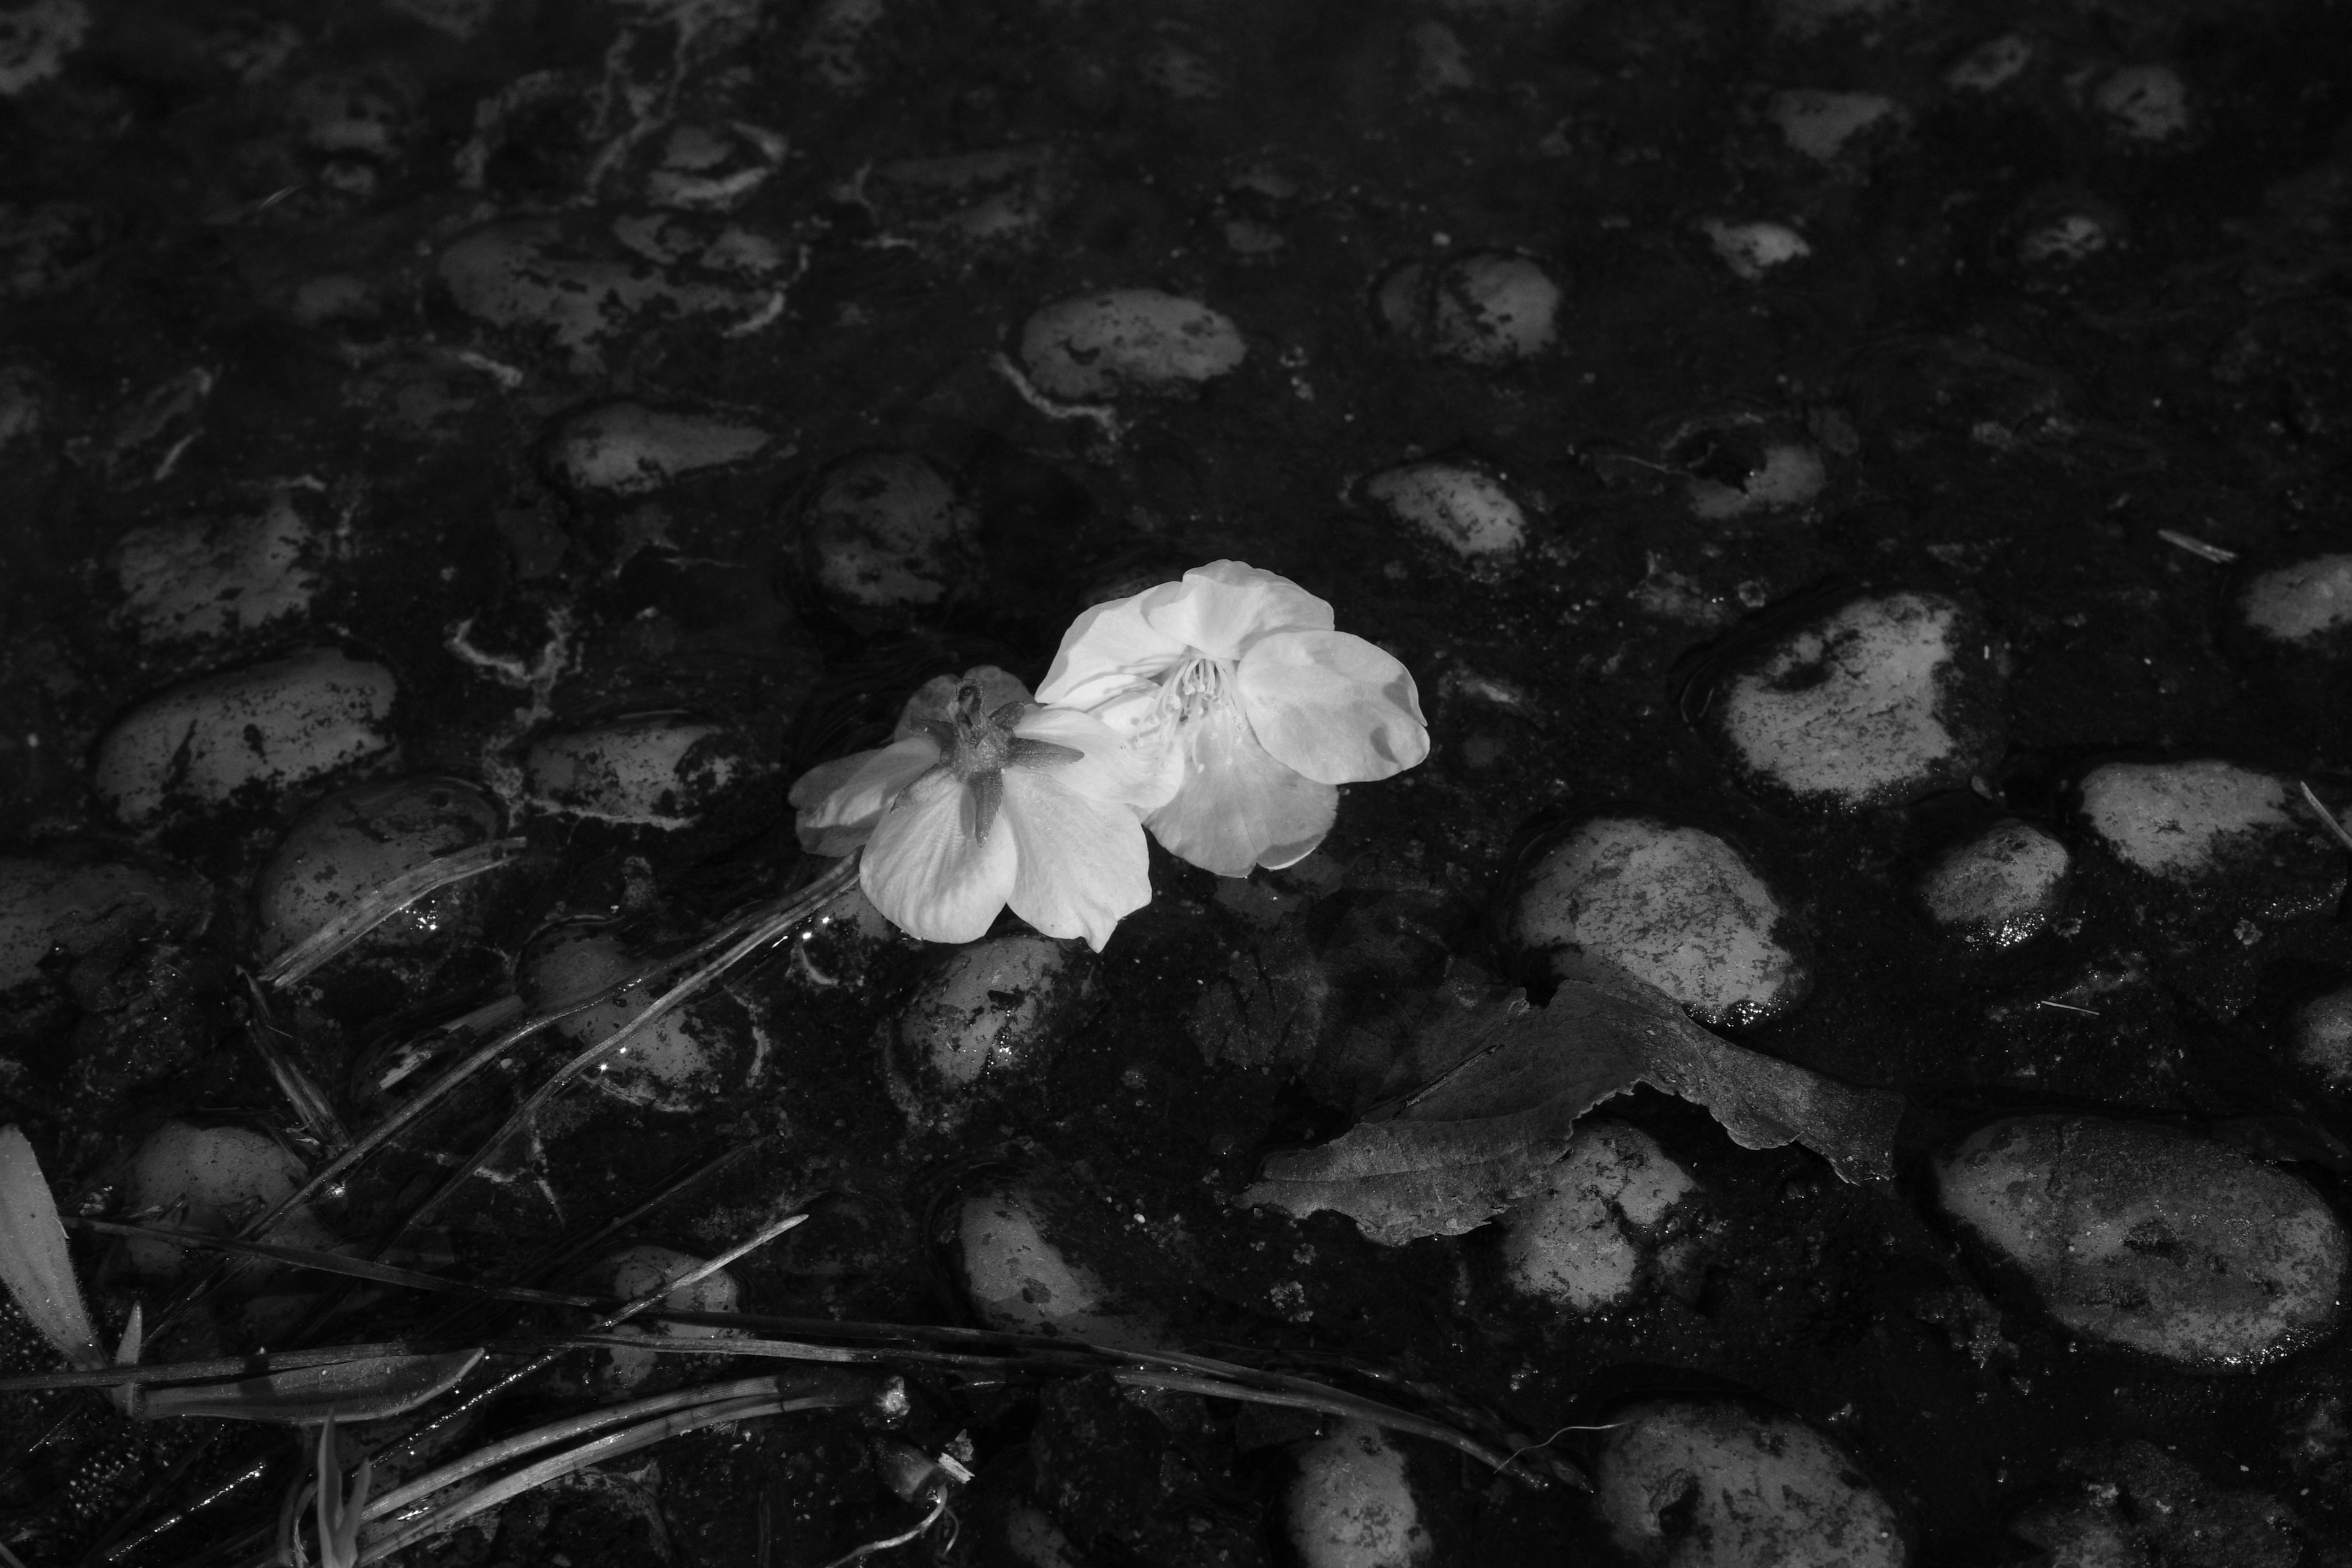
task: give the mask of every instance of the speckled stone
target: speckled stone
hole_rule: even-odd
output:
[[[1541,1188],[1501,1215],[1502,1254],[1507,1279],[1516,1290],[1580,1313],[1600,1312],[1633,1296],[1651,1237],[1675,1206],[1696,1191],[1696,1183],[1647,1133],[1627,1125],[1597,1121],[1580,1124],[1563,1159],[1546,1173]]]
[[[1969,609],[1940,595],[1907,592],[1859,599],[1775,639],[1739,663],[1717,689],[1707,720],[1738,770],[1760,791],[1817,811],[1853,811],[1903,804],[1937,791],[1965,787],[1972,776],[1991,767],[2001,748],[2000,688],[1991,636]]]
[[[1969,1137],[1936,1165],[1938,1201],[1945,1211],[1995,1255],[2027,1276],[2050,1316],[2073,1332],[2196,1367],[2250,1367],[2306,1344],[2334,1324],[2347,1258],[2345,1229],[2326,1203],[2299,1179],[2214,1142],[2168,1127],[2082,1116],[2031,1115],[1997,1121]]]
[[[2317,556],[2258,574],[2249,578],[2237,593],[2237,607],[2246,625],[2260,636],[2278,643],[2305,647],[2333,641],[2352,624],[2352,553]]]
[[[1480,468],[1459,463],[1431,461],[1405,464],[1376,473],[1361,482],[1361,495],[1443,553],[1480,575],[1496,575],[1520,552],[1527,541],[1528,521],[1520,505],[1499,481]]]
[[[2091,770],[2078,787],[2082,818],[2114,858],[2137,872],[2190,894],[2277,919],[2312,912],[2332,904],[2346,886],[2341,853],[2305,813],[2286,779],[2218,759],[2162,763],[2108,763]]]
[[[1152,289],[1117,289],[1060,300],[1035,312],[1023,327],[1019,354],[1031,382],[1048,397],[1068,402],[1090,402],[1127,395],[1164,395],[1189,391],[1240,367],[1248,350],[1239,328],[1227,317],[1201,302]]]
[[[1301,1446],[1296,1456],[1297,1468],[1284,1503],[1286,1531],[1300,1568],[1435,1568],[1437,1547],[1423,1520],[1403,1453],[1387,1434],[1365,1422],[1341,1421],[1321,1438]]]
[[[1927,869],[1916,889],[1923,907],[1938,928],[1994,951],[2012,947],[2046,931],[2062,908],[2072,866],[2072,852],[2052,834],[2030,824],[2007,819],[1945,852]]]

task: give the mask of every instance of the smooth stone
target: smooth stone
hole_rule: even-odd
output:
[[[155,930],[184,937],[202,929],[210,905],[209,890],[194,874],[102,859],[68,858],[53,854],[41,858],[0,856],[0,993],[40,979],[43,962],[55,954],[68,963]]]
[[[738,735],[722,725],[670,713],[637,716],[588,729],[549,735],[533,742],[525,760],[525,784],[531,804],[562,815],[626,826],[675,829],[692,826],[722,793],[757,769]]]
[[[441,254],[436,274],[461,312],[488,326],[500,329],[541,329],[549,333],[578,370],[598,368],[604,341],[658,308],[684,318],[723,311],[754,312],[767,304],[769,293],[725,284],[672,279],[640,254],[632,254],[610,234],[575,233],[555,218],[522,217],[499,220],[456,238]]]
[[[670,1010],[614,1051],[585,1077],[595,1088],[627,1103],[663,1111],[689,1111],[711,1104],[723,1089],[719,1068],[730,1053],[689,1005]],[[561,1006],[592,994],[642,970],[646,959],[604,931],[559,933],[535,945],[521,963],[521,990],[537,1006]],[[667,985],[659,983],[632,989],[564,1018],[555,1027],[583,1050],[609,1038],[646,1009]]]
[[[2120,244],[2126,229],[2121,215],[2097,200],[2063,201],[2039,205],[2019,226],[2013,251],[2021,266],[2038,268],[2070,268],[2086,263]]]
[[[1994,92],[2018,78],[2033,60],[2037,50],[2033,42],[2023,35],[2011,33],[1997,37],[1969,50],[1948,69],[1943,79],[1953,90],[1980,93]]]
[[[1533,357],[1554,346],[1562,291],[1542,267],[1529,257],[1500,252],[1481,252],[1440,264],[1414,263],[1396,269],[1380,285],[1377,308],[1390,328],[1427,353],[1476,366],[1498,367]]]
[[[1023,247],[1043,239],[1046,225],[1076,187],[1071,158],[1058,148],[1037,144],[898,161],[873,168],[857,189],[882,226],[940,248]]]
[[[1239,329],[1229,318],[1200,302],[1150,289],[1113,289],[1060,300],[1034,313],[1023,328],[1019,353],[1032,384],[1046,396],[1065,402],[1094,401],[1128,395],[1168,395],[1189,391],[1240,367],[1248,351]]]
[[[256,956],[265,963],[310,938],[394,879],[436,858],[488,842],[498,836],[501,816],[497,804],[473,784],[453,778],[421,776],[358,784],[339,792],[308,812],[289,830],[255,880]],[[408,947],[452,941],[452,927],[470,925],[465,883],[417,900],[374,928],[368,941]]]
[[[1009,935],[958,947],[923,981],[891,1029],[890,1068],[894,1091],[911,1117],[932,1121],[957,1121],[982,1083],[1002,1084],[1038,1073],[1085,984],[1090,967],[1066,942],[1034,935]]]
[[[2075,1333],[2196,1367],[2244,1368],[2261,1364],[2315,1339],[2334,1323],[2348,1253],[2345,1230],[2325,1201],[2295,1177],[2206,1138],[2157,1125],[2047,1113],[2006,1119],[1978,1131],[1936,1164],[1938,1202],[1947,1214],[2030,1279],[2049,1315]]]
[[[2193,123],[2187,86],[2175,68],[2159,63],[2121,67],[2105,77],[2091,90],[2090,102],[2116,131],[2131,141],[2154,143],[2184,137]]]
[[[1641,817],[1603,817],[1584,824],[1544,855],[1525,877],[1514,901],[1507,928],[1513,942],[1528,951],[1580,952],[1615,965],[1664,992],[1702,1023],[1720,1026],[1749,1026],[1787,1012],[1810,994],[1812,980],[1802,928],[1786,904],[1733,847],[1711,833]]]
[[[397,687],[391,671],[381,664],[352,658],[335,648],[310,648],[287,658],[193,680],[145,700],[116,723],[98,746],[92,775],[97,794],[118,818],[133,825],[152,824],[178,797],[206,805],[222,805],[247,786],[283,789],[387,751],[394,743],[387,725]]]
[[[851,612],[895,611],[941,605],[978,569],[977,513],[951,480],[926,457],[909,451],[876,451],[848,457],[829,468],[801,521],[803,552],[817,589],[824,598]]]
[[[1790,439],[1770,442],[1762,450],[1756,467],[1736,484],[1705,474],[1691,475],[1686,482],[1686,495],[1692,515],[1705,521],[1725,521],[1759,512],[1790,510],[1810,506],[1827,486],[1828,471],[1821,453],[1809,443]]]
[[[1902,111],[1893,100],[1876,93],[1794,89],[1772,94],[1766,113],[1790,149],[1822,164],[1833,164],[1841,162],[1865,132],[1902,122]]]
[[[2049,833],[2029,824],[2008,819],[1944,853],[1925,873],[1917,889],[1921,903],[1937,926],[1994,950],[2012,947],[2046,931],[2062,907],[2072,864],[2071,851]]]
[[[1900,1568],[1910,1556],[1900,1518],[1844,1453],[1811,1427],[1787,1417],[1757,1415],[1737,1406],[1663,1401],[1624,1413],[1608,1437],[1594,1475],[1595,1506],[1620,1547],[1658,1568],[1753,1568],[1765,1563],[1803,1564],[1805,1568]]]
[[[592,410],[568,420],[553,442],[550,460],[556,474],[574,489],[626,495],[655,490],[689,473],[744,462],[766,449],[776,438],[768,430],[705,415],[657,409],[635,403],[618,403]]]
[[[1476,569],[1496,569],[1519,552],[1526,543],[1528,521],[1518,503],[1498,481],[1476,468],[1448,462],[1415,462],[1381,471],[1362,481],[1362,495],[1400,521]]]
[[[1719,687],[1711,714],[1718,733],[1739,766],[1759,783],[1812,808],[1848,811],[1903,804],[1938,790],[1962,787],[1996,760],[2000,743],[2000,694],[1989,635],[1957,602],[1933,594],[1908,592],[1859,599],[1785,636]]]
[[[2290,1026],[2291,1055],[2297,1063],[2319,1076],[2330,1089],[2339,1091],[2352,1090],[2352,986],[2343,987],[2311,1001],[2296,1011]]]
[[[1732,223],[1711,219],[1700,226],[1718,257],[1736,276],[1749,281],[1759,280],[1768,271],[1810,256],[1812,247],[1797,231],[1783,224],[1768,221]]]
[[[2281,643],[2308,645],[2325,641],[2352,624],[2352,553],[2320,556],[2259,574],[2248,581],[2238,594],[2238,610],[2253,631]]]
[[[670,1247],[640,1244],[605,1258],[601,1268],[610,1294],[625,1301],[636,1300],[698,1269],[706,1260]],[[741,1283],[723,1268],[693,1283],[667,1290],[661,1298],[662,1306],[672,1310],[731,1314],[741,1310]],[[622,1390],[636,1388],[665,1362],[686,1366],[703,1364],[676,1354],[624,1347],[608,1349],[610,1380]],[[744,1330],[719,1326],[640,1320],[619,1325],[614,1331],[624,1335],[656,1335],[680,1340],[711,1340],[743,1336]]]
[[[1649,1239],[1675,1205],[1696,1190],[1696,1184],[1646,1132],[1619,1123],[1590,1122],[1578,1125],[1566,1155],[1545,1174],[1541,1188],[1504,1213],[1500,1219],[1506,1278],[1515,1289],[1580,1313],[1600,1312],[1633,1295]]]
[[[302,1162],[265,1133],[232,1124],[202,1129],[182,1121],[170,1121],[151,1132],[131,1161],[130,1206],[177,1215],[169,1223],[214,1235],[226,1235],[294,1194],[304,1177]],[[273,1225],[266,1238],[275,1244],[324,1248],[336,1239],[306,1205],[289,1212]],[[131,1237],[124,1246],[133,1268],[149,1277],[167,1277],[176,1272],[186,1249],[167,1241]]]
[[[1436,1560],[1434,1542],[1421,1519],[1421,1508],[1410,1480],[1404,1454],[1382,1429],[1361,1421],[1341,1420],[1324,1436],[1301,1446],[1296,1455],[1297,1468],[1285,1501],[1285,1527],[1300,1568],[1431,1568]]]
[[[963,1202],[959,1219],[959,1253],[967,1290],[975,1312],[987,1326],[1005,1331],[1084,1339],[1124,1349],[1153,1349],[1165,1342],[1157,1325],[1140,1315],[1118,1310],[1108,1287],[1095,1271],[1070,1257],[1045,1235],[1044,1212],[1033,1192],[1014,1190],[975,1193]]]
[[[320,583],[315,566],[323,544],[289,495],[282,492],[254,510],[226,518],[194,520],[133,529],[120,540],[111,553],[111,565],[125,599],[116,616],[143,644],[214,641],[308,612]]]
[[[2282,777],[2222,761],[2210,759],[2176,763],[2109,763],[2094,769],[2078,786],[2082,817],[2116,858],[2136,870],[2181,889],[2233,894],[2259,913],[2283,919],[2325,908],[2339,897],[2346,880],[2334,843],[2297,808],[2295,794]]]

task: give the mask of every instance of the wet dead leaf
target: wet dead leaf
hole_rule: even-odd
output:
[[[1346,1214],[1374,1241],[1386,1245],[1471,1230],[1538,1186],[1545,1170],[1563,1154],[1577,1121],[1595,1105],[1644,1083],[1706,1108],[1736,1142],[1749,1149],[1801,1143],[1825,1158],[1843,1179],[1859,1184],[1892,1180],[1891,1139],[1903,1100],[1894,1092],[1859,1089],[1722,1039],[1692,1022],[1664,994],[1621,972],[1597,965],[1564,982],[1547,1007],[1534,1008],[1514,991],[1465,1015],[1444,1019],[1446,1055],[1472,1047],[1458,1067],[1322,1147],[1273,1157],[1244,1198],[1301,1216],[1324,1208]]]

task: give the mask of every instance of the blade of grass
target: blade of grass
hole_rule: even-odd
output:
[[[417,1352],[405,1342],[385,1342],[273,1352],[247,1356],[109,1367],[66,1373],[26,1374],[0,1379],[0,1393],[194,1383],[225,1378],[257,1376],[294,1369]]]
[[[0,1279],[31,1323],[55,1349],[75,1365],[87,1369],[106,1365],[107,1358],[102,1352],[78,1283],[58,1209],[31,1144],[18,1127],[0,1127]]]
[[[516,858],[528,841],[516,837],[498,840],[453,852],[414,867],[360,897],[347,911],[275,959],[259,973],[259,981],[272,989],[283,989],[299,982],[364,937],[370,931],[418,900],[442,889],[492,870]]]

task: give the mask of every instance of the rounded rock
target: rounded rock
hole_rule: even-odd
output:
[[[1614,965],[1662,991],[1705,1025],[1746,1027],[1779,1016],[1801,1002],[1812,988],[1808,941],[1788,905],[1730,844],[1701,829],[1631,816],[1597,818],[1578,827],[1538,859],[1523,877],[1507,920],[1507,934],[1517,946],[1534,953],[1582,953]]]
[[[2062,907],[2072,865],[2071,852],[2042,828],[2008,819],[1939,856],[1922,878],[1917,891],[1922,905],[1937,927],[1989,949],[2002,950],[2025,942],[2047,930]]]
[[[1045,1234],[1045,1211],[1035,1193],[1024,1189],[975,1193],[965,1199],[960,1213],[956,1242],[963,1277],[975,1312],[987,1326],[1005,1331],[1080,1338],[1129,1350],[1154,1348],[1163,1342],[1156,1325],[1144,1317],[1119,1310],[1109,1289],[1093,1270],[1070,1257]]]
[[[658,489],[689,474],[745,462],[769,447],[776,437],[766,429],[703,414],[657,409],[633,401],[609,405],[577,415],[565,423],[551,444],[548,459],[556,476],[574,490],[632,496]]]
[[[2352,553],[2319,556],[2258,574],[2247,581],[2237,595],[2237,607],[2248,627],[2267,639],[2293,646],[2310,647],[2336,640],[2352,622]]]
[[[1150,289],[1111,289],[1057,301],[1032,314],[1021,331],[1020,356],[1031,382],[1046,396],[1066,402],[1093,401],[1126,395],[1169,395],[1187,392],[1238,368],[1246,355],[1246,342],[1232,320],[1201,302]]]
[[[1907,803],[1937,791],[1963,787],[1997,760],[2002,742],[2000,689],[1990,636],[1964,606],[1939,595],[1910,592],[1858,599],[1771,642],[1718,687],[1710,719],[1724,747],[1754,784],[1815,810],[1853,811]]]
[[[890,1074],[904,1108],[922,1120],[953,1121],[982,1086],[1000,1086],[1033,1076],[1041,1069],[1055,1038],[1084,991],[1090,973],[1084,946],[1034,935],[1008,935],[957,947],[923,982],[889,1033]]]
[[[54,851],[40,858],[0,857],[0,994],[36,981],[52,955],[68,962],[153,931],[183,937],[202,929],[210,900],[205,885],[190,872]]]
[[[2303,817],[2285,779],[2218,759],[2173,763],[2108,763],[2091,771],[2078,787],[2082,818],[2116,858],[2130,868],[2183,891],[2223,895],[2255,913],[2283,920],[2327,907],[2342,895],[2346,877],[2331,841]]]
[[[1646,1244],[1675,1206],[1696,1191],[1696,1183],[1648,1134],[1626,1125],[1590,1121],[1578,1127],[1565,1156],[1544,1175],[1542,1187],[1502,1215],[1502,1256],[1507,1281],[1517,1291],[1582,1313],[1601,1312],[1627,1300],[1636,1288]]]
[[[1412,263],[1396,269],[1381,283],[1375,300],[1381,316],[1392,331],[1427,353],[1477,366],[1499,367],[1539,355],[1554,346],[1562,290],[1538,263],[1526,255],[1485,251],[1442,264]]]
[[[1787,1417],[1759,1416],[1735,1406],[1674,1402],[1643,1405],[1624,1415],[1611,1433],[1594,1476],[1595,1505],[1619,1545],[1643,1561],[1664,1568],[1750,1568],[1759,1563],[1803,1563],[1808,1568],[1901,1568],[1910,1554],[1897,1513],[1840,1449],[1809,1426]]]
[[[669,1247],[642,1244],[624,1249],[604,1259],[600,1269],[610,1294],[625,1301],[635,1301],[700,1268],[706,1260]],[[742,1287],[733,1275],[722,1268],[689,1284],[667,1290],[659,1303],[667,1310],[705,1313],[733,1313],[740,1310]],[[637,1387],[664,1362],[679,1362],[677,1355],[626,1347],[609,1348],[611,1380],[624,1390]],[[711,1325],[659,1321],[649,1326],[627,1322],[612,1331],[623,1335],[653,1335],[683,1340],[708,1340],[742,1336],[744,1330]]]
[[[187,682],[148,700],[115,723],[97,748],[93,781],[99,796],[118,818],[133,825],[152,824],[177,798],[209,806],[224,805],[247,788],[284,789],[384,752],[394,743],[387,726],[397,687],[391,671],[379,663],[355,659],[333,648],[311,648],[283,659]]]
[[[829,468],[801,521],[801,535],[807,571],[822,596],[852,615],[898,612],[939,605],[956,595],[979,564],[976,512],[930,459],[909,451],[876,451],[845,458]]]
[[[235,1125],[201,1128],[182,1121],[166,1121],[145,1139],[131,1161],[129,1197],[134,1209],[176,1213],[179,1226],[223,1236],[292,1194],[303,1180],[302,1162],[264,1133]],[[321,1247],[333,1245],[334,1238],[306,1206],[289,1212],[272,1226],[268,1239],[279,1245]],[[125,1244],[132,1267],[150,1277],[171,1275],[177,1269],[184,1249],[169,1242],[142,1237]]]
[[[2305,1005],[2295,1012],[2289,1027],[2290,1049],[2294,1061],[2320,1078],[2331,1089],[2339,1092],[2352,1090],[2352,985],[2330,992]]]
[[[692,826],[730,788],[761,771],[740,737],[721,725],[677,713],[638,715],[588,729],[547,735],[532,742],[524,763],[526,790],[534,805],[565,816],[629,826],[677,829]]]
[[[1383,1430],[1364,1422],[1346,1420],[1297,1451],[1297,1470],[1285,1501],[1286,1530],[1301,1568],[1430,1568],[1437,1562],[1435,1544],[1421,1519],[1421,1510],[1408,1474],[1405,1455]]]
[[[2327,1205],[2301,1180],[2210,1140],[2164,1126],[2046,1113],[1998,1121],[1968,1138],[1935,1166],[1938,1201],[1944,1211],[1993,1254],[2025,1275],[2049,1316],[2073,1332],[2198,1368],[2247,1368],[2268,1362],[2319,1337],[2336,1320],[2347,1257],[2346,1231]]]
[[[2191,131],[2193,120],[2187,86],[2176,69],[2161,63],[2119,67],[2098,82],[2089,96],[2093,107],[2119,136],[2137,142],[2156,143],[2178,140]]]
[[[1361,483],[1363,497],[1480,574],[1496,574],[1521,552],[1526,542],[1528,523],[1519,504],[1497,480],[1479,468],[1463,464],[1436,461],[1410,463],[1376,473]]]
[[[1783,224],[1768,221],[1732,223],[1711,219],[1700,226],[1718,257],[1736,276],[1749,281],[1759,280],[1769,271],[1811,255],[1811,247],[1797,231]]]
[[[1892,99],[1875,93],[1796,89],[1772,94],[1766,113],[1790,149],[1821,164],[1834,165],[1844,162],[1868,134],[1881,133],[1903,123],[1904,113]]]
[[[116,616],[142,642],[152,644],[216,640],[307,613],[320,584],[315,566],[323,545],[289,493],[280,493],[266,504],[239,515],[138,528],[122,536],[112,552],[111,563],[124,599]]]
[[[495,802],[472,784],[450,777],[421,776],[351,786],[315,806],[292,826],[255,880],[256,956],[265,963],[314,935],[392,879],[436,858],[487,843],[499,832],[500,814]],[[474,888],[461,882],[415,900],[373,928],[367,942],[404,948],[449,942],[456,930],[477,926]]]

